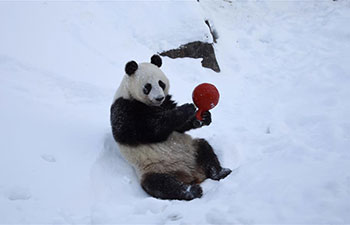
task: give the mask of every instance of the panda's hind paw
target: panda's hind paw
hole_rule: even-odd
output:
[[[218,172],[212,169],[211,172],[210,178],[214,180],[220,180],[228,176],[232,171],[231,169],[227,168],[220,168],[222,169]]]
[[[202,188],[197,184],[192,184],[194,185],[190,185],[187,190],[185,196],[185,200],[191,200],[197,198],[201,198],[203,194]]]
[[[201,187],[197,184],[192,184],[194,185],[191,185],[190,191],[194,197],[194,198],[198,198],[202,197],[203,192]]]

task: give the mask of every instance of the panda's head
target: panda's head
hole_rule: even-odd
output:
[[[153,55],[151,58],[151,63],[142,63],[138,64],[134,61],[128,62],[125,67],[126,76],[123,84],[127,91],[130,98],[137,100],[146,104],[151,105],[158,106],[162,104],[169,91],[169,82],[167,78],[160,68],[162,64],[161,58],[157,55]]]

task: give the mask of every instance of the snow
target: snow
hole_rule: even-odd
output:
[[[94,2],[76,1],[0,1],[0,223],[91,224],[99,223],[130,224],[297,224],[350,224],[350,101],[350,25],[350,4],[347,0],[330,1],[201,1],[195,1]],[[115,92],[123,76],[125,63],[131,59],[139,62],[148,61],[153,54],[196,40],[213,41],[204,19],[209,20],[219,36],[215,49],[221,74],[201,67],[200,59],[170,59],[164,56],[162,68],[172,84],[170,91],[180,104],[190,102],[193,88],[203,82],[214,83],[220,92],[220,103],[211,111],[213,120],[211,126],[190,132],[192,136],[204,137],[213,145],[223,165],[234,170],[226,179],[219,181],[206,180],[203,184],[203,197],[189,202],[157,200],[144,193],[132,168],[121,156],[111,134],[109,122],[109,108]]]

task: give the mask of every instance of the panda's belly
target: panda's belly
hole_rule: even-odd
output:
[[[196,170],[196,150],[193,144],[193,140],[191,136],[183,133],[173,132],[166,141],[159,143],[135,146],[130,146],[119,144],[119,148],[125,159],[133,165],[137,171],[139,176],[145,173],[151,172],[164,173],[174,172],[179,171],[191,174]]]

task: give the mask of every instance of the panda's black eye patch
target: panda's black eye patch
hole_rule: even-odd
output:
[[[152,85],[149,83],[148,83],[144,86],[143,91],[145,95],[148,95],[149,94],[152,88]]]
[[[160,80],[159,79],[159,83],[158,81],[160,87],[164,90],[166,86],[166,84]]]

